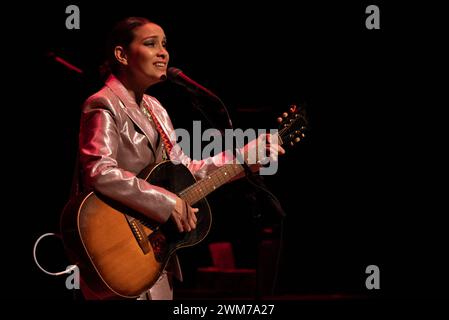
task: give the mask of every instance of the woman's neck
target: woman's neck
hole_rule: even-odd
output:
[[[141,85],[136,81],[135,82],[135,78],[128,76],[125,74],[121,74],[117,77],[125,87],[130,95],[135,99],[136,103],[140,106],[143,96],[147,88]]]

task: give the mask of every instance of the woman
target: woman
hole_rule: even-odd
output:
[[[188,232],[195,228],[197,220],[195,214],[199,210],[191,207],[174,193],[149,183],[137,177],[138,173],[151,164],[159,162],[167,158],[182,162],[196,177],[200,179],[225,163],[232,161],[233,157],[232,152],[228,151],[202,161],[194,161],[187,157],[177,145],[173,134],[174,130],[167,112],[155,98],[145,94],[147,88],[165,79],[169,57],[166,47],[166,37],[162,28],[158,25],[144,18],[130,17],[118,23],[110,37],[108,64],[112,73],[101,90],[87,99],[82,110],[79,141],[80,161],[83,191],[94,190],[144,215],[161,225],[171,219],[176,225],[179,232]],[[142,294],[141,299],[172,299],[173,295],[171,280],[171,272],[164,271],[161,277],[149,291]],[[182,278],[176,256],[169,267],[177,277]],[[87,298],[96,298],[85,285],[82,291]],[[267,145],[268,149],[284,153],[283,149],[277,145]]]

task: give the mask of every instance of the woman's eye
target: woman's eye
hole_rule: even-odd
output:
[[[145,45],[148,46],[153,46],[156,44],[153,42],[146,42]]]

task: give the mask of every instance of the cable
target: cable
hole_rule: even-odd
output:
[[[271,204],[275,209],[275,210],[279,215],[282,218],[286,217],[286,214],[281,205],[279,200],[266,186],[261,177],[251,172],[250,169],[247,169],[246,172],[247,181],[256,188],[266,193],[268,196],[267,198],[269,199]]]
[[[244,169],[247,180],[255,188],[264,192],[271,203],[275,210],[280,216],[280,236],[279,244],[274,273],[272,286],[271,291],[271,295],[274,296],[279,272],[283,246],[284,228],[284,219],[286,215],[285,211],[284,211],[278,198],[269,190],[260,176],[253,173],[246,162],[241,154],[240,150],[234,147],[233,153],[235,158],[239,159]],[[223,101],[217,97],[217,99],[222,106],[226,113],[229,127],[233,129],[232,121],[227,108]],[[206,119],[208,117],[205,115]]]
[[[53,235],[59,238],[61,238],[60,235],[58,235],[54,233],[46,233],[42,235],[36,240],[36,241],[33,248],[33,257],[36,264],[43,272],[49,275],[56,276],[58,276],[69,273],[77,267],[76,265],[72,265],[64,271],[58,272],[50,272],[46,270],[38,263],[36,255],[37,246],[40,241],[45,237]]]
[[[271,290],[271,294],[274,295],[278,277],[283,244],[284,226],[284,219],[286,214],[281,205],[279,200],[267,187],[260,176],[254,174],[251,170],[238,149],[239,148],[233,148],[233,154],[236,159],[241,160],[240,162],[244,169],[247,180],[254,187],[264,192],[280,217],[280,239],[277,258],[276,261],[272,286]],[[220,104],[225,112],[229,128],[233,130],[233,124],[228,109],[222,100],[214,94],[213,96]],[[213,127],[217,127],[214,121],[212,121],[200,106],[201,106],[196,96],[194,96],[193,105],[202,113],[205,118]],[[224,135],[222,130],[220,130],[221,134]]]
[[[280,266],[280,263],[283,246],[284,228],[284,218],[281,218],[280,225],[279,245],[278,249],[278,253],[275,266],[273,280],[271,291],[271,295],[274,296],[277,283]]]

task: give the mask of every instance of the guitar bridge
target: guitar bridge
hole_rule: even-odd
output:
[[[143,229],[139,221],[134,218],[127,215],[125,215],[127,219],[128,223],[135,238],[143,252],[145,254],[149,253],[151,251],[151,247],[146,234]]]

